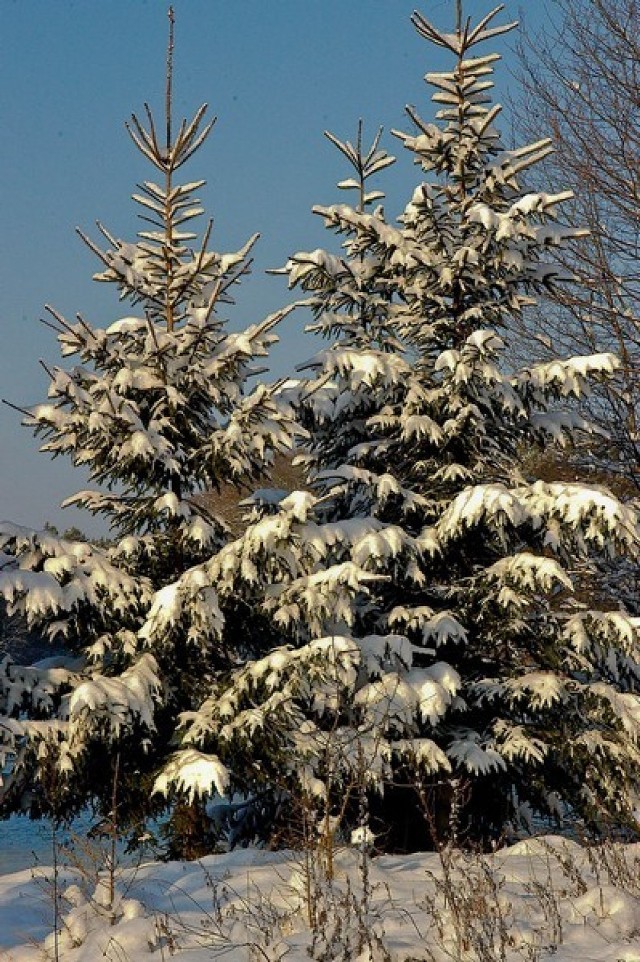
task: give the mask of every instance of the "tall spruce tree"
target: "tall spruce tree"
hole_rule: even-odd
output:
[[[81,234],[103,265],[95,280],[112,284],[133,312],[102,329],[79,317],[72,323],[48,307],[63,357],[76,359],[73,366],[50,371],[49,400],[28,410],[24,422],[45,440],[41,449],[85,468],[99,489],[81,491],[67,500],[107,519],[111,534],[107,544],[89,544],[4,523],[0,527],[0,588],[10,611],[24,615],[30,627],[62,643],[70,656],[26,668],[5,657],[0,670],[0,759],[11,764],[0,790],[0,802],[4,811],[19,807],[67,816],[92,799],[110,808],[117,771],[119,821],[149,809],[150,776],[168,755],[177,715],[201,700],[214,673],[251,652],[250,628],[239,603],[230,598],[219,604],[215,588],[203,580],[198,566],[230,539],[226,523],[199,493],[231,484],[243,490],[268,469],[274,452],[290,448],[293,424],[282,404],[274,401],[275,386],[259,383],[261,362],[276,339],[273,328],[288,309],[234,334],[226,329],[225,312],[237,283],[250,271],[249,253],[258,235],[237,252],[220,254],[210,249],[211,220],[200,241],[192,223],[204,212],[195,195],[205,181],[182,183],[177,173],[205,141],[215,121],[205,121],[206,105],[174,128],[172,116],[173,15],[171,11],[164,123],[158,126],[147,104],[144,123],[134,115],[127,127],[133,141],[158,174],[159,182],[145,181],[134,196],[145,224],[134,243],[119,240],[100,227],[109,245],[105,251]]]
[[[423,810],[417,813],[430,831],[473,841],[494,839],[528,813],[572,813],[594,825],[631,823],[640,775],[640,624],[612,596],[595,603],[582,592],[593,563],[601,556],[635,555],[638,543],[637,513],[599,486],[543,482],[520,472],[518,458],[531,448],[568,444],[591,427],[572,409],[572,402],[618,365],[610,354],[571,358],[515,371],[509,367],[506,345],[511,318],[531,305],[537,292],[564,279],[552,256],[574,233],[556,221],[566,194],[527,193],[520,180],[551,148],[548,139],[508,151],[494,126],[501,108],[489,100],[496,54],[475,55],[475,47],[515,26],[491,26],[500,6],[474,26],[460,18],[454,33],[440,32],[418,13],[412,18],[419,35],[454,56],[453,70],[425,77],[435,89],[436,124],[408,111],[415,132],[398,135],[425,173],[395,227],[365,204],[315,208],[328,226],[347,237],[343,258],[320,251],[295,255],[288,264],[290,283],[309,291],[318,326],[336,340],[313,361],[311,382],[296,387],[300,416],[308,431],[309,490],[257,502],[258,519],[205,568],[220,594],[251,593],[284,642],[231,672],[196,711],[183,715],[184,743],[157,786],[197,793],[224,786],[241,794],[235,817],[251,809],[266,834],[279,797],[315,805],[324,826],[354,818],[349,802],[356,784],[369,786],[388,845],[406,846],[407,807],[398,808],[394,785],[413,784]],[[357,169],[365,155],[338,144]]]

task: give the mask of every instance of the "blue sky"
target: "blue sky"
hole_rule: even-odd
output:
[[[430,93],[422,78],[427,70],[446,69],[449,61],[417,35],[408,20],[415,6],[441,27],[453,26],[453,0],[298,0],[176,0],[175,115],[188,116],[205,100],[219,120],[207,145],[192,161],[186,179],[208,179],[200,198],[216,221],[212,243],[219,250],[234,250],[256,230],[261,233],[253,270],[228,318],[235,328],[256,321],[288,300],[285,281],[264,275],[266,268],[282,265],[293,251],[337,244],[311,211],[312,205],[346,199],[334,186],[347,173],[338,154],[321,134],[326,127],[343,139],[354,136],[359,117],[371,135],[380,124],[385,127],[384,143],[400,160],[376,185],[386,190],[388,214],[398,213],[420,176],[389,131],[393,127],[405,129],[403,105],[413,103],[424,117],[431,117]],[[77,225],[95,236],[94,221],[100,220],[117,236],[132,240],[138,227],[131,191],[151,173],[128,139],[123,122],[147,100],[161,114],[168,5],[161,0],[0,0],[0,111],[2,139],[0,158],[0,333],[0,396],[26,407],[45,399],[47,380],[38,358],[54,365],[58,359],[54,335],[38,321],[47,302],[72,319],[78,311],[95,325],[105,325],[131,311],[119,304],[111,289],[90,279],[99,265],[73,232]],[[0,407],[0,517],[37,528],[48,520],[61,526],[77,522],[89,532],[98,530],[87,516],[58,510],[59,501],[86,484],[78,472],[37,452],[37,443],[9,407]],[[280,330],[282,341],[273,358],[274,375],[286,374],[315,349],[303,332],[305,317],[296,315]],[[510,39],[499,39],[494,46],[506,59],[498,74],[498,99],[503,100],[512,84]],[[475,19],[493,6],[483,0],[467,0],[464,12]],[[501,21],[518,19],[517,4],[508,2]]]

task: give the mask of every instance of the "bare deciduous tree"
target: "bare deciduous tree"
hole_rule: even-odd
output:
[[[590,414],[609,432],[610,442],[590,451],[593,468],[623,476],[628,492],[637,495],[640,485],[640,218],[640,5],[634,0],[554,0],[544,27],[536,36],[528,32],[519,50],[524,97],[515,113],[520,132],[529,133],[528,125],[551,129],[556,152],[547,159],[541,176],[555,187],[572,188],[576,194],[569,215],[575,226],[586,226],[590,235],[572,244],[564,264],[580,283],[553,292],[544,307],[526,321],[528,335],[534,334],[541,353],[589,353],[600,350],[614,350],[623,362],[619,377],[602,388],[590,402]]]

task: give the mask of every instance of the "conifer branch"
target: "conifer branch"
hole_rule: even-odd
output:
[[[61,330],[48,320],[44,318],[39,318],[39,322],[50,329],[55,332],[58,337],[65,332]]]
[[[76,227],[76,232],[81,239],[86,245],[99,259],[107,268],[111,267],[110,261],[105,253],[83,232],[81,228]]]
[[[76,315],[77,320],[86,331],[90,339],[95,339],[95,334],[91,328],[86,322],[82,316],[78,312]]]
[[[66,320],[62,315],[49,304],[44,304],[45,308],[66,331],[77,339],[82,344],[82,339],[77,332]]]
[[[196,138],[184,150],[174,165],[174,170],[182,166],[188,161],[193,154],[197,151],[207,138],[216,122],[217,118],[213,117],[207,124]],[[206,103],[201,109],[202,113],[207,109]]]
[[[33,418],[33,414],[28,410],[17,405],[4,398],[1,398],[2,403],[28,418],[31,419]]]
[[[145,312],[145,319],[147,323],[148,328],[151,334],[157,352],[159,353],[160,349],[154,324],[151,319],[148,312]]]
[[[100,221],[96,221],[96,225],[102,234],[114,248],[116,247],[118,242],[115,238]]]
[[[54,379],[55,375],[42,358],[38,358],[38,362],[52,382]]]

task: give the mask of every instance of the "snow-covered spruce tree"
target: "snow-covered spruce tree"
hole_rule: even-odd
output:
[[[149,810],[151,775],[168,755],[177,714],[202,700],[214,673],[252,652],[251,627],[240,601],[227,597],[223,606],[197,567],[230,539],[225,523],[198,493],[231,483],[243,490],[268,469],[274,452],[290,448],[293,425],[281,402],[274,403],[274,387],[252,381],[276,336],[272,330],[284,311],[235,334],[225,330],[224,312],[236,283],[250,270],[249,252],[256,236],[237,252],[221,255],[209,249],[211,221],[200,242],[191,225],[204,212],[194,195],[205,181],[182,183],[177,172],[203,144],[214,122],[205,122],[206,105],[173,130],[171,112],[173,20],[171,16],[165,123],[159,128],[146,104],[146,125],[133,116],[128,128],[135,145],[157,171],[160,182],[146,181],[135,196],[146,224],[134,244],[119,240],[101,228],[109,244],[105,251],[84,237],[104,266],[95,279],[113,284],[133,312],[102,329],[79,318],[72,324],[49,307],[63,357],[75,358],[74,366],[50,371],[49,401],[28,410],[25,423],[44,439],[43,450],[85,468],[99,489],[80,492],[67,500],[107,519],[112,537],[103,545],[74,541],[4,523],[0,528],[0,589],[11,611],[25,615],[29,626],[62,643],[71,656],[27,668],[5,659],[0,670],[0,755],[13,761],[0,793],[3,810],[20,807],[66,816],[92,799],[111,807],[113,769],[118,768],[118,821]]]
[[[572,401],[617,367],[611,354],[572,358],[516,371],[509,369],[506,346],[511,316],[524,310],[543,287],[563,280],[552,255],[573,233],[555,222],[565,194],[526,193],[520,177],[551,149],[547,139],[515,150],[505,149],[494,126],[499,110],[488,97],[495,54],[476,56],[474,47],[514,26],[490,26],[500,6],[474,27],[461,21],[454,33],[442,33],[417,13],[412,20],[420,35],[456,57],[452,72],[426,75],[438,106],[437,123],[426,123],[409,110],[416,132],[398,135],[426,173],[395,227],[363,205],[316,208],[328,226],[347,236],[345,258],[318,251],[295,255],[288,264],[290,280],[310,293],[318,325],[337,340],[312,361],[313,377],[298,390],[298,407],[308,430],[309,491],[257,504],[258,519],[208,566],[208,577],[221,593],[264,589],[261,605],[285,643],[231,672],[198,709],[183,716],[184,744],[160,781],[194,793],[230,787],[261,817],[281,792],[316,806],[326,826],[349,820],[354,785],[369,783],[385,845],[403,846],[409,811],[397,806],[397,785],[414,785],[428,830],[470,841],[494,839],[525,814],[570,812],[594,825],[630,823],[640,775],[640,624],[612,597],[593,603],[582,594],[591,567],[601,556],[635,555],[638,542],[637,514],[602,488],[523,477],[517,458],[530,447],[567,444],[590,426],[572,410]]]
[[[207,566],[209,579],[229,593],[251,594],[288,647],[269,648],[267,636],[262,659],[252,660],[218,684],[197,712],[185,713],[185,747],[169,765],[158,786],[165,791],[171,786],[193,794],[229,784],[241,796],[225,813],[232,816],[231,837],[268,836],[283,825],[278,820],[279,801],[284,800],[285,819],[291,817],[291,798],[300,800],[305,811],[319,804],[327,816],[334,798],[356,771],[357,747],[351,727],[325,732],[305,716],[296,699],[312,700],[321,714],[323,701],[333,704],[338,693],[329,663],[351,673],[355,648],[346,635],[363,588],[375,575],[353,559],[355,538],[362,559],[383,527],[371,513],[369,484],[382,487],[377,498],[383,503],[397,486],[390,474],[359,480],[345,462],[357,447],[369,445],[371,418],[391,394],[396,396],[412,369],[400,356],[402,348],[389,321],[390,298],[381,279],[380,258],[354,251],[348,242],[343,258],[320,249],[297,254],[282,271],[310,294],[306,302],[316,317],[308,330],[336,340],[301,368],[308,378],[288,382],[282,393],[296,409],[307,438],[296,460],[304,465],[310,489],[296,492],[259,491],[246,503],[255,524]],[[347,159],[355,176],[340,182],[339,187],[358,192],[358,210],[363,213],[384,195],[368,188],[368,180],[395,160],[379,147],[380,131],[365,151],[360,122],[355,146],[326,134]],[[294,593],[308,586],[302,605],[285,593],[294,584]],[[341,637],[328,637],[333,625],[342,625]],[[291,722],[300,722],[300,730],[291,736]],[[321,781],[317,773],[334,771]],[[351,806],[353,791],[343,797]],[[381,207],[373,215],[383,221]]]

